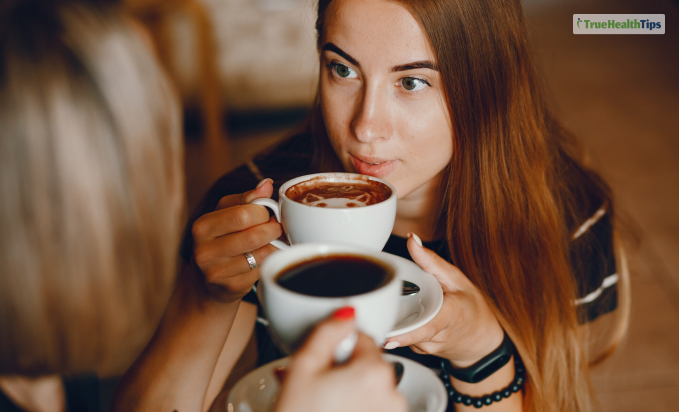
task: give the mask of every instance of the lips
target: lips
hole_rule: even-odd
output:
[[[375,177],[381,178],[389,174],[394,168],[398,162],[398,160],[393,160],[389,161],[375,157],[361,156],[350,154],[350,159],[354,167],[358,173]]]

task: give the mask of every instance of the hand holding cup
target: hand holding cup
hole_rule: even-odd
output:
[[[331,318],[322,322],[316,327],[302,346],[292,357],[290,364],[287,368],[274,410],[276,412],[332,412],[336,411],[375,412],[405,412],[408,406],[405,397],[396,390],[396,386],[393,367],[381,357],[381,352],[369,336],[358,332],[356,347],[352,356],[345,364],[333,367],[333,348],[349,335],[356,332],[354,313],[350,307],[338,310]]]
[[[409,346],[417,353],[433,355],[449,359],[457,367],[466,367],[472,365],[499,346],[504,337],[504,332],[492,310],[482,294],[460,269],[445,260],[432,251],[423,247],[418,235],[409,234],[408,249],[415,262],[424,270],[436,277],[442,287],[444,295],[442,308],[431,321],[419,328],[403,335],[390,337],[384,347],[388,349],[404,346]]]
[[[252,269],[244,253],[250,252],[255,261],[260,264],[277,249],[268,243],[282,235],[282,228],[275,218],[271,218],[265,208],[250,204],[254,199],[269,198],[273,193],[272,179],[263,179],[254,190],[240,194],[223,197],[219,202],[214,212],[203,215],[195,221],[192,227],[194,246],[193,271],[198,270],[206,280],[208,292],[214,299],[221,301],[234,301],[242,298],[259,278],[259,268]]]

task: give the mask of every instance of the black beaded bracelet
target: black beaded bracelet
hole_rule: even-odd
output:
[[[498,402],[505,398],[509,397],[523,388],[525,381],[525,368],[518,354],[514,352],[515,375],[513,381],[505,388],[499,391],[480,397],[473,397],[459,393],[452,385],[450,378],[450,374],[447,369],[445,360],[441,362],[441,372],[440,377],[443,381],[449,396],[449,402],[453,402],[457,404],[472,405],[476,408],[490,405],[494,402]]]

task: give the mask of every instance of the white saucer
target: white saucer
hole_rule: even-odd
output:
[[[400,300],[399,314],[397,323],[392,331],[386,335],[388,337],[397,336],[414,330],[424,325],[437,315],[442,305],[443,301],[443,293],[439,282],[434,276],[424,271],[416,264],[408,259],[387,253],[382,254],[389,259],[395,264],[402,279],[413,283],[420,287],[420,291],[414,295],[406,296],[401,296]]]
[[[434,372],[422,365],[409,359],[389,354],[383,354],[383,358],[389,362],[399,361],[404,367],[404,373],[397,389],[407,398],[409,406],[409,412],[444,412],[446,408],[448,399],[446,390],[441,381]],[[238,381],[231,391],[226,402],[226,412],[270,412],[280,387],[278,380],[273,373],[276,368],[288,365],[290,357],[286,357],[267,364],[251,372]]]
[[[401,335],[414,330],[424,325],[436,316],[441,308],[443,301],[443,293],[439,282],[434,276],[424,271],[415,263],[405,258],[384,252],[381,252],[384,257],[392,261],[403,280],[411,282],[420,287],[420,291],[414,295],[402,296],[400,298],[399,313],[397,322],[393,330],[387,334],[386,338]],[[257,296],[260,303],[263,307],[262,288],[262,283],[260,282],[257,288]]]

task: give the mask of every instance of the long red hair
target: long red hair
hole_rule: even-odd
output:
[[[419,23],[429,41],[440,70],[453,129],[453,157],[445,172],[441,190],[442,204],[441,216],[453,261],[483,293],[502,325],[514,342],[528,370],[526,405],[530,411],[587,411],[595,408],[575,305],[576,287],[568,253],[573,231],[599,206],[606,205],[610,218],[613,213],[611,191],[602,179],[581,164],[582,153],[577,142],[551,115],[534,64],[520,0],[394,0],[403,5]],[[316,142],[315,165],[318,170],[342,169],[329,143],[317,102],[309,125]],[[319,0],[317,26],[320,47],[326,10],[331,0]]]

